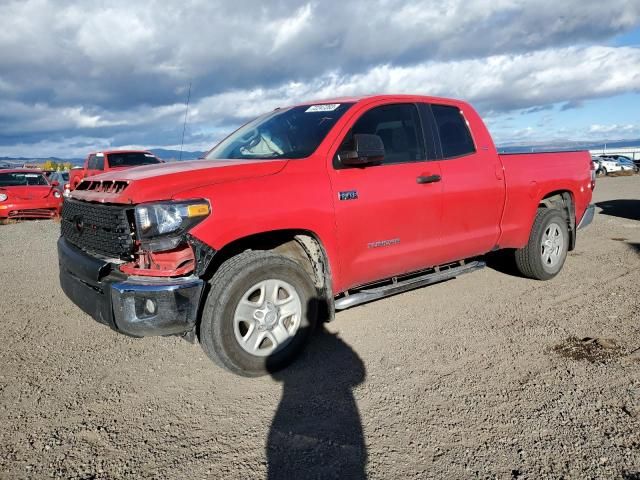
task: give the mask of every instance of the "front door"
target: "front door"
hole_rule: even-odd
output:
[[[362,167],[344,167],[335,156],[330,174],[334,198],[342,277],[347,288],[398,275],[430,266],[429,250],[431,245],[437,244],[441,211],[440,165],[438,161],[429,161],[425,152],[425,143],[417,107],[411,103],[397,103],[370,108],[361,114],[347,133],[337,152],[347,149],[353,134],[359,133],[379,135],[385,147],[384,160],[379,164]]]

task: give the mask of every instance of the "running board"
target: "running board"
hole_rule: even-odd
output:
[[[486,267],[485,261],[473,261],[454,267],[450,267],[445,270],[440,270],[437,268],[432,272],[405,280],[397,281],[391,284],[377,287],[372,287],[360,290],[352,294],[347,294],[339,299],[335,300],[335,310],[341,310],[382,298],[418,288],[451,279],[463,274],[471,272]]]

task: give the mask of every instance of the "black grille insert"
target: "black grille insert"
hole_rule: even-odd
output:
[[[106,257],[127,259],[131,257],[134,246],[131,228],[127,216],[127,210],[132,207],[99,204],[79,201],[70,199],[65,199],[62,210],[61,219],[61,234],[68,242],[89,253],[95,253]]]

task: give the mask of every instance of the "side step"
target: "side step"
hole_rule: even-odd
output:
[[[400,281],[394,281],[390,284],[376,287],[371,287],[360,290],[352,294],[347,294],[339,299],[335,300],[335,310],[341,310],[399,293],[407,291],[454,278],[460,275],[484,268],[487,264],[483,261],[473,261],[468,263],[463,263],[458,266],[440,270],[438,267],[432,272]]]

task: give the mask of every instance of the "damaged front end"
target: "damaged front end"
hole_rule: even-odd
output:
[[[201,278],[216,251],[189,235],[188,231],[210,215],[211,207],[206,200],[196,200],[136,205],[110,205],[69,199],[65,201],[62,213],[62,234],[58,243],[61,286],[69,298],[97,321],[125,334],[138,337],[157,335],[179,335],[194,331],[204,282]]]

